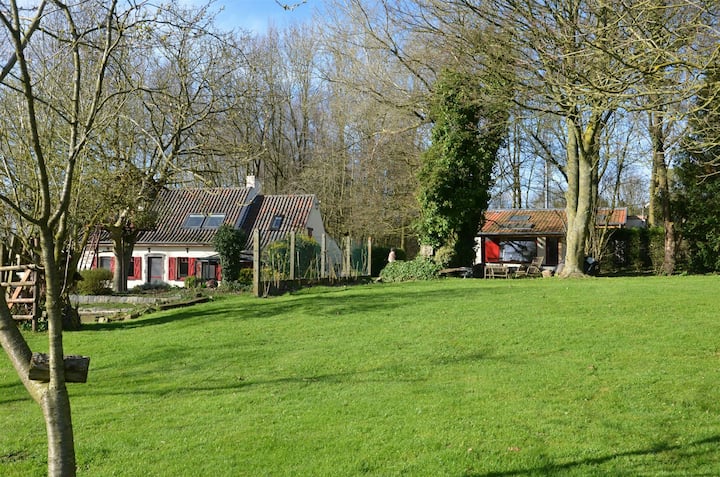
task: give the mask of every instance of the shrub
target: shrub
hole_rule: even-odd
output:
[[[219,291],[229,293],[245,292],[251,290],[251,284],[243,283],[239,281],[229,281],[223,280],[220,285],[218,289]]]
[[[101,268],[95,268],[97,269],[83,270],[80,273],[82,279],[77,282],[77,292],[81,295],[106,295],[112,293],[111,284],[113,277],[113,273],[109,269]]]
[[[202,284],[202,280],[197,278],[196,276],[187,276],[184,280],[184,284],[186,288],[192,289],[196,288],[200,288]]]
[[[161,292],[170,290],[172,287],[168,284],[164,282],[155,282],[151,283],[144,283],[140,285],[136,286],[132,289],[133,293],[156,292]]]
[[[252,285],[253,281],[253,268],[242,268],[239,273],[237,283],[244,285]]]
[[[220,256],[222,265],[223,275],[223,279],[236,280],[240,271],[244,246],[247,237],[244,231],[235,228],[228,224],[223,224],[217,231],[213,241],[213,246]]]
[[[432,260],[424,257],[418,257],[411,261],[396,261],[388,264],[380,273],[380,277],[383,282],[399,282],[417,280],[428,280],[438,278],[441,266],[436,263]]]
[[[379,276],[384,267],[388,264],[388,258],[390,250],[390,247],[377,246],[373,246],[372,253],[371,276]],[[353,263],[358,263],[366,255],[367,247],[358,247],[352,250],[353,258]],[[406,252],[400,248],[395,248],[396,256],[396,261],[401,261],[406,260]]]

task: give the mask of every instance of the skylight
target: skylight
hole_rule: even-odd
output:
[[[283,220],[285,216],[279,215],[275,215],[270,226],[271,230],[279,230],[282,225]]]
[[[184,228],[200,228],[205,220],[205,216],[201,214],[189,214],[185,221],[183,225]]]
[[[196,228],[215,229],[221,226],[224,222],[225,214],[211,214],[207,215],[201,214],[189,214],[186,219],[183,225],[184,228]]]
[[[216,228],[220,227],[223,223],[225,218],[225,214],[211,214],[207,216],[203,224],[203,228]]]

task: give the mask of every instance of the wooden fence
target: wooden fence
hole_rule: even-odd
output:
[[[19,254],[17,255],[16,264],[10,264],[9,254],[4,246],[0,245],[0,285],[6,289],[6,301],[15,320],[19,322],[30,322],[33,331],[37,331],[38,325],[41,315],[41,308],[40,303],[43,272],[42,267],[36,264],[20,264]]]
[[[261,247],[261,238],[259,230],[255,230],[253,234],[253,294],[258,297],[271,295],[294,289],[317,284],[330,284],[341,282],[353,281],[371,276],[371,266],[372,240],[368,238],[366,250],[362,245],[363,253],[362,263],[353,263],[352,258],[353,243],[350,237],[344,237],[340,255],[334,260],[328,255],[328,241],[325,234],[321,236],[319,254],[313,260],[315,267],[311,273],[298,270],[299,257],[295,247],[296,243],[295,233],[291,232],[285,239],[288,243],[287,262],[280,265],[281,271],[278,270],[278,264],[268,262]]]

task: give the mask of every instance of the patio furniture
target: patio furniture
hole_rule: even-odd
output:
[[[487,263],[485,266],[485,271],[484,276],[486,279],[497,278],[510,278],[511,276],[510,269],[501,264],[497,263]]]
[[[528,268],[518,270],[515,274],[516,277],[542,277],[542,264],[544,260],[544,256],[535,257],[527,267]]]

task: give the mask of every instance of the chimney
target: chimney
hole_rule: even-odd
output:
[[[260,192],[261,185],[259,179],[257,179],[255,175],[247,175],[246,178],[246,188],[251,189],[255,189],[255,192],[259,194]]]

